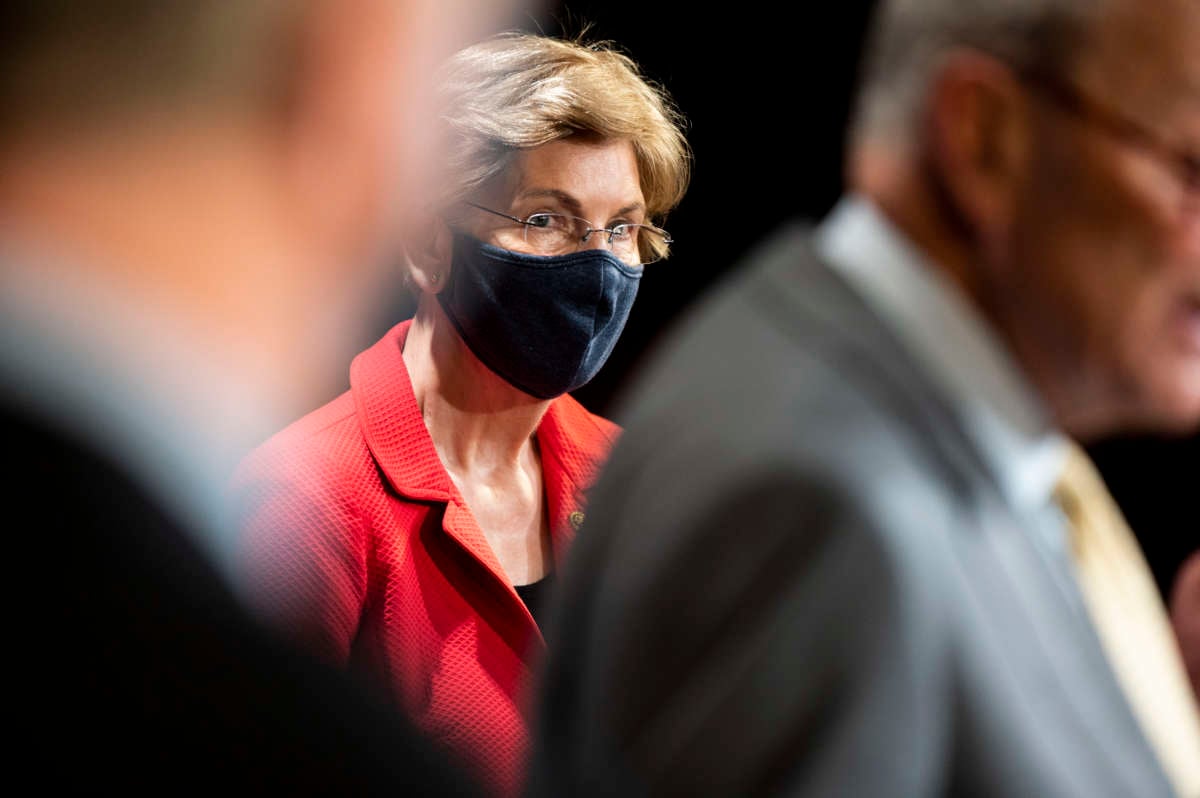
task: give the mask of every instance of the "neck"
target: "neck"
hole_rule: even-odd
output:
[[[927,254],[932,265],[946,274],[958,287],[1004,345],[1057,428],[1083,442],[1098,438],[1115,424],[1112,416],[1113,394],[1109,386],[1098,384],[1083,366],[1081,355],[1056,345],[1061,339],[1061,319],[1030,311],[1037,299],[1026,293],[1027,283],[1013,266],[1022,256],[980,239],[965,225],[958,222],[953,207],[924,181],[915,181],[915,187],[904,190],[904,202],[888,196],[879,200],[889,217]]]
[[[462,341],[433,296],[423,295],[406,340],[403,355],[425,423],[444,462],[451,470],[485,471],[523,467],[534,457],[534,434],[551,402],[533,397],[513,387],[482,364]]]
[[[949,278],[977,309],[988,316],[986,293],[977,269],[972,268],[972,252],[964,226],[956,222],[946,199],[909,159],[882,146],[867,145],[861,146],[856,155],[855,168],[850,178],[853,189],[871,200],[898,230],[925,254],[928,263]]]
[[[1027,300],[1001,263],[1012,253],[991,252],[960,216],[951,200],[940,191],[934,178],[914,164],[913,160],[889,151],[886,146],[863,146],[859,152],[851,182],[855,190],[871,199],[900,231],[925,254],[927,263],[948,277],[1003,343],[1058,428],[1080,438],[1091,438],[1104,421],[1095,417],[1088,398],[1090,387],[1081,383],[1072,388],[1059,376],[1072,370],[1050,361],[1045,348],[1046,336],[1029,327],[1022,310]]]

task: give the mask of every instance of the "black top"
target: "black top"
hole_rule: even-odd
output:
[[[538,626],[545,634],[545,615],[548,604],[548,595],[552,589],[554,581],[554,572],[546,574],[542,579],[529,584],[514,586],[518,595],[526,605]]]

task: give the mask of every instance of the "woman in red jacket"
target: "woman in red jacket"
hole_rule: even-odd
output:
[[[418,295],[417,311],[351,362],[349,391],[284,429],[248,456],[234,477],[234,496],[244,534],[241,561],[248,596],[256,608],[321,655],[369,676],[431,735],[455,751],[493,794],[513,797],[522,789],[529,746],[527,723],[532,677],[545,644],[538,627],[546,589],[585,513],[585,495],[620,430],[567,395],[593,377],[609,354],[626,320],[646,264],[666,256],[671,239],[659,225],[688,187],[691,160],[678,113],[662,90],[644,79],[633,62],[611,46],[516,33],[496,37],[457,54],[442,76],[449,177],[424,230],[410,241],[407,278]]]

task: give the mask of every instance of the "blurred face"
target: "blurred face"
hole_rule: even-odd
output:
[[[1133,428],[1180,432],[1200,425],[1200,197],[1176,153],[1200,153],[1200,5],[1190,0],[1153,0],[1154,14],[1144,0],[1114,0],[1112,12],[1104,16],[1076,67],[1061,80],[1091,105],[1086,112],[1052,92],[1029,88],[1034,146],[1007,246],[1009,299],[1001,301],[1009,330],[1034,368],[1068,432],[1087,437]]]
[[[593,228],[611,228],[619,223],[646,223],[645,207],[633,145],[627,141],[602,141],[570,136],[519,154],[512,167],[508,184],[481,204],[521,219],[540,213],[553,213],[582,218]],[[466,228],[476,237],[506,249],[534,254],[558,254],[533,252],[521,226],[479,210],[470,217]],[[579,248],[606,247],[605,234],[591,235]]]
[[[357,151],[367,196],[375,202],[358,220],[375,228],[364,239],[377,242],[388,255],[407,237],[409,224],[427,224],[417,210],[423,207],[440,179],[439,170],[444,162],[435,133],[439,109],[436,104],[433,76],[438,64],[455,50],[506,26],[518,10],[538,7],[538,3],[521,0],[363,0],[376,14],[361,13],[360,36],[354,46],[361,69],[358,97],[342,126],[361,138],[348,145]]]
[[[289,129],[288,152],[298,152],[296,175],[287,185],[302,208],[294,238],[310,258],[308,274],[291,263],[284,281],[300,310],[292,316],[299,321],[309,360],[341,369],[381,319],[393,318],[395,295],[390,291],[404,243],[429,227],[423,209],[439,180],[438,170],[444,161],[437,142],[436,66],[454,51],[508,24],[509,15],[538,4],[518,0],[324,0],[313,4],[315,18],[307,40],[313,53],[296,76],[303,124]]]

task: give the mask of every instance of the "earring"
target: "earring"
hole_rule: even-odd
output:
[[[436,285],[440,283],[442,275],[440,271],[433,271],[430,276],[430,281],[432,285]]]

